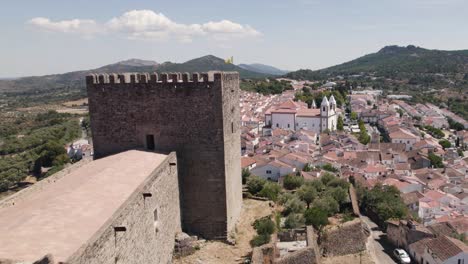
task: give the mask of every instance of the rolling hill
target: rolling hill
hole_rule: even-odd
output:
[[[275,67],[263,64],[257,63],[253,63],[255,64],[239,64],[238,66],[246,70],[271,75],[283,75],[288,73],[288,71],[281,70]]]
[[[468,50],[445,51],[443,50],[430,50],[410,45],[405,47],[395,46],[387,46],[375,53],[369,54],[345,63],[316,71],[308,70],[301,70],[288,73],[286,76],[290,78],[303,79],[319,79],[327,76],[344,75],[349,75],[365,73],[372,73],[377,76],[394,77],[410,77],[419,74],[447,74],[468,73]]]
[[[108,65],[95,69],[43,76],[25,77],[12,80],[0,80],[0,91],[14,93],[38,93],[52,91],[57,94],[57,90],[69,90],[80,89],[84,91],[85,83],[85,76],[91,73],[107,73],[130,72],[203,72],[215,70],[226,71],[239,71],[241,78],[261,78],[269,75],[266,74],[247,70],[232,64],[226,64],[224,60],[211,55],[205,56],[182,63],[178,63],[166,62],[161,64],[151,61],[132,59]]]

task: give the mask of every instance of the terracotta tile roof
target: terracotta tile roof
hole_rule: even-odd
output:
[[[440,236],[430,240],[426,242],[427,247],[442,261],[444,261],[463,252],[468,252],[468,247],[460,241],[456,241],[456,239],[451,238],[444,236]]]
[[[241,168],[244,168],[256,163],[256,160],[250,157],[242,157],[241,160]]]
[[[409,245],[410,248],[418,254],[416,255],[422,255],[424,252],[427,245],[428,241],[432,240],[434,238],[426,238],[422,239]]]
[[[316,116],[319,117],[320,115],[320,109],[299,109],[297,112],[297,116],[300,117],[312,117]]]
[[[390,133],[389,136],[392,139],[415,139],[419,138],[417,136],[413,134],[408,131],[404,130],[400,128],[401,129],[399,129],[395,131]]]

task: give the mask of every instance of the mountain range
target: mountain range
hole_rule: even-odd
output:
[[[14,79],[0,80],[0,91],[20,93],[25,92],[34,91],[38,92],[50,89],[71,88],[84,88],[84,82],[85,76],[91,73],[108,73],[131,72],[202,72],[217,70],[224,71],[236,71],[240,73],[241,78],[263,78],[274,75],[283,75],[285,72],[271,66],[260,64],[243,64],[240,66],[226,63],[223,59],[210,55],[198,58],[182,63],[176,63],[170,62],[158,63],[154,61],[135,59],[131,59],[103,66],[99,68],[90,70],[77,71],[61,74],[55,74],[43,76],[38,76],[18,78]]]
[[[215,70],[226,71],[238,71],[243,79],[262,78],[282,75],[295,79],[323,80],[330,76],[368,73],[377,76],[404,78],[420,74],[436,73],[443,74],[468,74],[468,50],[449,51],[437,50],[431,50],[411,45],[405,47],[395,46],[387,46],[375,53],[369,54],[345,63],[316,71],[308,70],[301,70],[287,73],[274,67],[262,64],[243,64],[237,65],[226,63],[223,59],[210,55],[205,56],[180,63],[166,62],[162,63],[146,60],[132,59],[104,66],[96,69],[49,75],[0,80],[0,92],[12,93],[18,96],[23,95],[30,95],[47,94],[52,97],[59,93],[61,98],[65,98],[70,94],[85,95],[85,87],[84,80],[86,75],[91,73],[146,72],[203,72]]]
[[[453,51],[435,50],[426,49],[412,45],[404,47],[398,46],[387,46],[374,53],[366,55],[345,63],[319,70],[314,71],[310,70],[300,70],[288,73],[286,77],[297,79],[311,79],[309,80],[321,79],[327,76],[346,75],[360,74],[365,73],[369,74],[371,73],[377,76],[394,77],[410,77],[416,74],[456,74],[460,73],[464,74],[468,73],[468,50],[457,50]]]

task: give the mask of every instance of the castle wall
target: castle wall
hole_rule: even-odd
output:
[[[170,263],[174,246],[175,233],[181,231],[178,178],[176,165],[177,161],[175,153],[171,153],[132,194],[127,200],[92,238],[65,262],[72,264],[109,264],[132,263]],[[157,222],[154,214],[157,209]]]
[[[241,166],[240,139],[241,135],[240,124],[241,117],[240,119],[239,99],[240,95],[239,84],[239,79],[237,75],[223,75],[223,93],[224,137],[225,172],[226,176],[226,181],[225,185],[226,191],[227,219],[227,225],[228,231],[232,231],[234,229],[237,219],[241,212],[242,200],[242,183],[239,176],[241,173]]]
[[[157,74],[93,75],[87,77],[89,102],[95,157],[99,158],[129,149],[151,147],[146,138],[150,135],[154,137],[154,150],[161,152],[177,151],[183,227],[184,231],[211,239],[225,239],[237,220],[242,202],[241,195],[240,160],[239,95],[239,73],[223,73],[194,75],[178,73],[158,76]]]

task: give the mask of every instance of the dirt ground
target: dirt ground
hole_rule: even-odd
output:
[[[81,106],[85,104],[87,105],[88,103],[88,98],[84,98],[82,99],[71,101],[63,102],[65,103],[61,104],[67,107],[72,107]]]
[[[220,242],[205,242],[202,247],[192,255],[182,258],[173,260],[173,263],[178,264],[222,264],[243,263],[244,257],[249,255],[251,253],[252,249],[249,243],[256,233],[251,224],[257,219],[271,214],[273,210],[269,205],[267,201],[260,201],[248,199],[244,199],[240,220],[237,226],[236,239],[236,245],[230,245]]]
[[[322,259],[322,264],[374,264],[366,250],[361,255],[359,254],[353,254],[342,256],[323,258]]]

